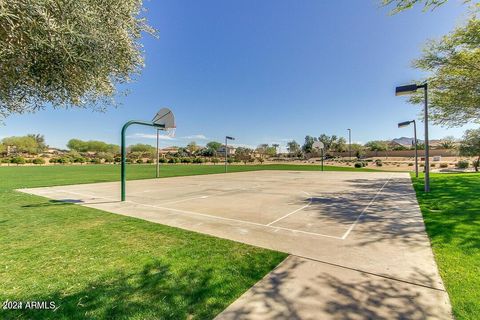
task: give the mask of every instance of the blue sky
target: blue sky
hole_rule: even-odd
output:
[[[142,39],[146,56],[146,68],[136,81],[128,85],[130,95],[120,99],[122,106],[100,114],[87,110],[47,110],[32,114],[10,116],[0,128],[0,137],[42,132],[51,146],[63,147],[70,138],[91,139],[119,143],[122,123],[132,119],[150,120],[159,108],[167,105],[174,111],[177,121],[177,137],[173,140],[163,139],[162,145],[184,145],[193,140],[200,144],[213,140],[221,140],[227,134],[237,138],[236,143],[253,146],[263,143],[281,143],[294,139],[302,144],[305,134],[317,136],[322,133],[347,136],[347,128],[352,128],[352,140],[360,142],[411,135],[410,129],[397,129],[396,122],[418,118],[420,107],[407,104],[405,98],[394,96],[394,87],[423,76],[410,66],[411,59],[419,56],[424,40],[440,37],[462,22],[468,8],[459,1],[451,1],[432,12],[422,12],[420,7],[392,16],[375,1],[333,0],[329,1],[239,0],[163,0],[145,2],[149,23],[159,30],[159,40],[147,35]],[[152,128],[130,127],[128,143],[154,143]],[[461,136],[465,128],[448,129],[431,126],[431,138],[440,138],[447,135]]]

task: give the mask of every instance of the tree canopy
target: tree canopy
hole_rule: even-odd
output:
[[[39,153],[45,150],[47,146],[46,146],[43,135],[30,134],[26,136],[17,136],[7,137],[1,140],[1,144],[3,145],[2,150],[6,151],[8,147],[14,147],[15,152],[35,154]]]
[[[142,0],[105,1],[89,0],[64,1],[60,0],[49,0],[27,1],[12,0],[2,2],[0,9],[0,118],[15,113],[32,112],[50,105],[55,108],[66,107],[85,107],[103,110],[110,105],[114,105],[115,85],[128,81],[141,70],[144,64],[141,45],[138,41],[142,32],[155,33],[140,15],[142,8]]]
[[[480,122],[480,21],[473,15],[464,26],[458,28],[436,41],[430,41],[425,48],[422,57],[414,61],[414,67],[429,72],[430,76],[426,80],[429,91],[429,103],[432,119],[435,123],[447,126],[459,126],[472,121]],[[411,97],[410,101],[417,104],[423,102],[423,97],[421,93]]]
[[[85,141],[78,139],[72,139],[68,141],[67,146],[70,150],[74,150],[80,152],[103,152],[118,153],[120,149],[118,145],[108,144],[102,141],[94,141],[96,140]]]
[[[459,150],[461,155],[466,156],[474,156],[478,157],[474,165],[476,171],[478,171],[478,167],[480,159],[480,129],[471,129],[466,131],[460,144]]]

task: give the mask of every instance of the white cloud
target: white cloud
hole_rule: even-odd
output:
[[[129,138],[134,138],[151,139],[156,139],[156,134],[149,134],[139,133],[135,133],[135,134],[127,136]],[[167,135],[162,135],[162,134],[158,136],[160,140],[174,140],[176,139]]]
[[[201,134],[197,134],[195,135],[191,135],[182,137],[179,139],[185,139],[202,140],[208,140],[208,139],[205,135]]]

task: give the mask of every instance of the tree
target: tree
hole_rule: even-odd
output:
[[[239,146],[236,150],[235,155],[235,159],[244,162],[245,165],[253,159],[252,154],[253,154],[253,150],[248,148],[240,147]]]
[[[280,146],[281,145],[274,143],[276,144],[272,144],[272,146],[275,150],[275,154],[273,155],[277,155],[278,153],[278,149]]]
[[[312,147],[314,142],[317,141],[317,138],[307,135],[305,138],[305,139],[304,143],[302,147],[302,151],[305,153],[311,153],[312,151]]]
[[[433,9],[447,2],[449,0],[381,0],[381,3],[385,6],[389,6],[393,5],[392,13],[397,13],[403,11],[412,7],[417,4],[423,4],[424,8],[424,10]]]
[[[447,136],[443,138],[440,143],[441,148],[446,149],[455,149],[456,147],[457,140],[452,136]]]
[[[186,148],[190,154],[194,154],[199,148],[196,143],[196,142],[193,141],[189,143]]]
[[[366,143],[365,142],[365,147],[372,151],[387,151],[388,149],[388,142],[384,141],[376,140],[372,141],[370,141]]]
[[[460,155],[465,156],[476,156],[477,160],[473,162],[475,170],[478,172],[478,170],[480,159],[480,129],[472,129],[465,132],[459,148],[460,152]]]
[[[44,135],[38,134],[28,134],[27,137],[34,139],[37,145],[37,153],[43,152],[47,148],[47,144],[46,146]]]
[[[435,123],[451,127],[460,126],[472,121],[480,122],[480,91],[479,87],[480,79],[480,20],[473,16],[465,26],[460,27],[437,41],[430,41],[424,49],[423,55],[418,59],[414,61],[414,67],[429,72],[430,76],[424,80],[428,83],[429,97],[429,105],[432,119]],[[423,104],[423,94],[419,92],[410,98],[410,102],[416,104]]]
[[[154,35],[154,30],[148,26],[145,19],[140,15],[143,10],[141,0],[105,1],[78,0],[74,1],[13,1],[2,1],[0,8],[0,73],[2,77],[0,84],[0,118],[14,113],[33,112],[50,104],[53,108],[68,107],[83,107],[103,110],[110,105],[114,105],[113,97],[116,93],[115,84],[129,82],[133,76],[139,73],[143,66],[142,45],[138,42],[143,31]]]
[[[299,155],[301,151],[300,149],[300,145],[294,140],[287,142],[287,149],[290,155],[293,156],[297,156]]]
[[[13,147],[15,152],[20,153],[24,153],[35,154],[39,151],[39,147],[36,140],[31,136],[13,136],[11,137],[7,137],[2,140],[2,144],[7,148],[9,147]]]
[[[208,142],[206,145],[207,148],[215,151],[216,153],[217,151],[222,145],[222,143],[215,141],[210,141],[212,142]]]
[[[267,150],[269,147],[269,145],[267,144],[260,144],[256,149],[256,150],[260,155],[261,159],[262,158],[266,155],[267,151]]]

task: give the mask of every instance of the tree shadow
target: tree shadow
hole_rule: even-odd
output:
[[[442,302],[434,299],[444,294],[443,292],[356,271],[343,270],[339,267],[333,267],[295,257],[290,257],[277,269],[250,290],[238,303],[231,306],[217,317],[218,320],[267,319],[323,319],[418,319],[435,318],[443,316],[449,317],[448,305],[444,308],[439,308],[434,304]],[[420,270],[416,270],[432,283],[435,281]]]
[[[213,270],[193,267],[180,270],[172,270],[168,264],[158,260],[145,266],[141,272],[132,274],[120,273],[114,277],[93,282],[86,285],[83,290],[67,295],[59,291],[43,297],[29,297],[29,300],[42,301],[54,301],[57,306],[57,310],[32,310],[4,311],[3,319],[87,319],[200,319],[210,319],[226,307],[225,297],[230,297],[224,283],[214,278],[212,274]]]

